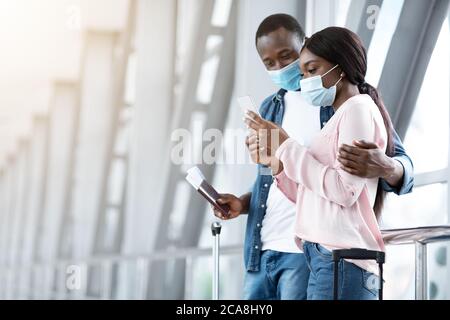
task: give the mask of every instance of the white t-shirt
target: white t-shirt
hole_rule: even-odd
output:
[[[282,252],[295,253],[300,251],[294,240],[295,204],[285,197],[283,193],[277,188],[274,182],[270,188],[267,201],[266,213],[262,223],[261,236],[262,246],[262,250],[272,250]],[[302,145],[309,146],[312,139],[321,130],[320,121],[320,108],[310,105],[301,97],[300,92],[288,91],[285,95],[284,99],[285,111],[282,126],[284,130],[288,133],[290,137],[296,140]]]

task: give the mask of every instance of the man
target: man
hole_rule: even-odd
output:
[[[219,202],[230,206],[229,216],[225,217],[215,210],[215,215],[224,220],[235,218],[241,214],[248,213],[244,257],[246,269],[244,292],[244,299],[306,299],[306,291],[309,275],[309,270],[304,257],[295,243],[293,230],[295,215],[295,207],[272,182],[272,178],[269,168],[259,165],[258,175],[252,192],[238,197],[228,194],[221,195]],[[283,14],[277,14],[268,17],[261,23],[256,34],[256,47],[259,55],[274,83],[282,88],[261,104],[260,113],[263,118],[279,125],[293,138],[306,146],[334,114],[331,106],[318,108],[307,104],[300,95],[300,84],[301,74],[298,61],[301,47],[305,37],[303,30],[293,17]],[[379,177],[384,190],[401,194],[410,193],[413,186],[413,164],[406,154],[397,133],[395,135],[395,158],[390,158],[372,142],[357,141],[353,146],[343,145],[339,151],[339,159],[345,171],[355,175],[368,178]]]

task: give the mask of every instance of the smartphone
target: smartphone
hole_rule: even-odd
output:
[[[259,114],[258,109],[251,96],[244,96],[242,97],[238,97],[237,99],[238,103],[244,114],[245,115],[247,111],[252,111],[256,113],[257,114]]]

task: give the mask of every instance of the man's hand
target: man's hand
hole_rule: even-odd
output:
[[[213,206],[211,206],[214,212],[214,215],[219,218],[223,220],[227,220],[235,218],[239,216],[244,210],[246,206],[241,199],[233,195],[229,194],[220,194],[220,198],[216,201],[221,205],[226,204],[230,207],[229,214],[225,216],[218,210]]]
[[[365,178],[380,178],[384,179],[392,186],[398,186],[402,181],[404,172],[403,166],[397,161],[388,156],[374,143],[362,141],[353,141],[354,146],[342,145],[339,149],[338,160],[342,165],[343,170],[354,175]]]

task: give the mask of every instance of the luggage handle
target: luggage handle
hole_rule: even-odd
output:
[[[213,254],[213,269],[214,267],[212,281],[213,279],[212,292],[212,296],[213,300],[219,300],[219,259],[220,239],[220,235],[222,226],[220,222],[213,222],[211,225],[211,229],[212,235],[214,239]]]
[[[338,274],[339,261],[343,259],[362,260],[374,260],[378,263],[379,267],[379,300],[383,300],[383,265],[385,262],[385,252],[369,250],[365,249],[354,248],[352,249],[348,249],[332,250],[332,257],[334,264],[334,279],[333,294],[334,300],[338,299]]]

